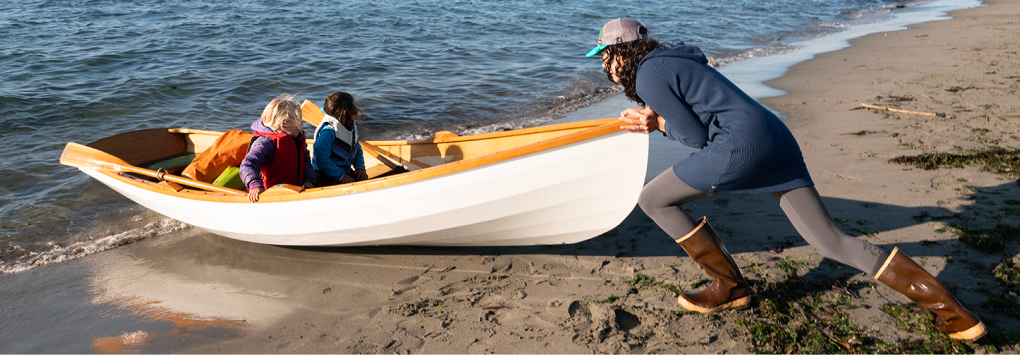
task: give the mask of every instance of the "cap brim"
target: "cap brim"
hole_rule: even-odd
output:
[[[599,54],[601,51],[607,47],[607,45],[598,45],[586,54],[586,57],[591,57]]]

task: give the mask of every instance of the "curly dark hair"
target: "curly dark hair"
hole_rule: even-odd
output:
[[[354,99],[352,95],[348,93],[340,91],[336,91],[329,94],[324,102],[323,109],[325,113],[337,119],[343,124],[349,128],[351,122],[359,120],[362,116],[362,112],[354,103]]]
[[[617,75],[628,99],[645,107],[645,102],[636,94],[636,75],[638,66],[647,54],[658,48],[662,48],[662,46],[657,40],[650,38],[621,43],[607,46],[603,51],[607,54],[606,58],[611,61],[618,57],[623,59],[623,65],[618,68],[619,72]],[[613,81],[613,76],[609,69],[610,65],[604,65],[606,74],[610,81]]]

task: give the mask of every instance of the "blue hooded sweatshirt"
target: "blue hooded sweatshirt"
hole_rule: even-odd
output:
[[[673,167],[674,172],[684,183],[700,191],[718,193],[759,193],[785,191],[813,185],[797,142],[785,124],[776,116],[707,64],[707,58],[699,48],[681,43],[670,48],[653,50],[641,61],[636,76],[636,92],[645,103],[666,120],[665,130],[667,137],[699,150]]]
[[[356,124],[352,123],[351,129],[347,129],[339,120],[327,114],[317,127],[313,136],[314,140],[312,155],[312,162],[315,172],[333,181],[323,181],[323,183],[335,184],[339,182],[344,175],[348,175],[356,168],[365,169],[365,164],[362,149],[359,143],[360,139]]]

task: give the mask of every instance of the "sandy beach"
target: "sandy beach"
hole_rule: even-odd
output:
[[[921,352],[1020,353],[1020,312],[1017,305],[1018,279],[999,278],[1020,261],[1020,191],[1017,172],[994,173],[977,164],[931,170],[889,162],[896,157],[935,153],[965,154],[993,147],[1020,149],[1020,1],[985,0],[986,6],[951,13],[952,19],[915,25],[906,30],[874,34],[853,40],[851,46],[793,66],[783,77],[766,83],[789,94],[761,101],[782,114],[798,140],[819,193],[841,228],[888,250],[898,246],[950,288],[989,327],[989,335],[976,343],[955,342],[936,332],[924,312],[912,307],[908,299],[856,270],[824,259],[802,240],[770,195],[723,195],[688,205],[691,215],[708,216],[756,292],[750,309],[706,315],[683,311],[676,303],[677,293],[706,287],[705,273],[638,208],[614,231],[575,245],[489,248],[384,247],[307,249],[257,245],[224,238],[192,228],[76,260],[2,276],[5,332],[24,341],[8,352],[139,353],[796,353]],[[945,114],[934,116],[857,108],[863,103],[916,112]],[[669,166],[672,162],[654,161],[651,166]]]

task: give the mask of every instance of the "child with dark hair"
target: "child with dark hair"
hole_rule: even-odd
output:
[[[367,179],[367,175],[355,121],[361,116],[362,112],[354,103],[353,96],[345,92],[336,91],[329,94],[321,108],[325,115],[315,131],[312,155],[312,164],[316,173],[320,186],[350,183]]]

